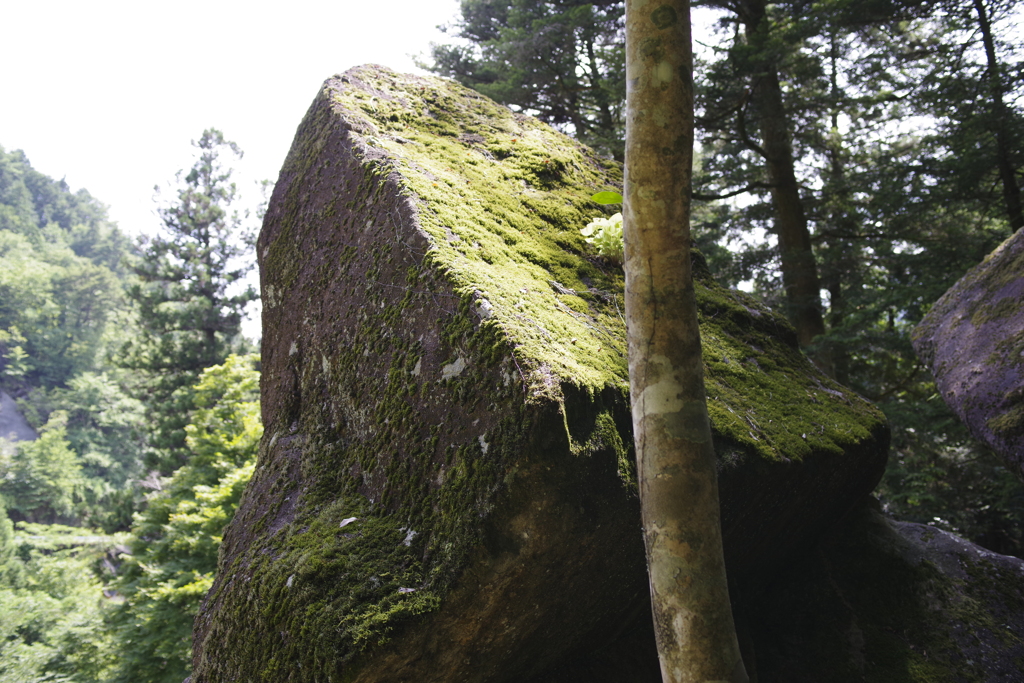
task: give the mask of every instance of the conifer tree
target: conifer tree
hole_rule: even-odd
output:
[[[622,45],[623,3],[619,0],[558,0],[554,2],[537,2],[533,0],[463,0],[460,19],[454,26],[456,36],[468,40],[468,45],[433,45],[433,63],[429,68],[475,89],[496,100],[570,132],[594,149],[622,160],[625,87]]]
[[[247,258],[253,246],[254,234],[243,227],[243,217],[231,207],[237,197],[231,169],[224,165],[224,154],[243,155],[236,144],[226,140],[220,131],[208,128],[194,144],[198,155],[192,169],[178,172],[174,202],[158,210],[164,228],[158,236],[142,241],[140,258],[133,268],[139,281],[128,289],[129,297],[136,303],[140,335],[123,347],[123,365],[146,373],[145,400],[154,419],[156,432],[149,464],[168,474],[186,458],[184,429],[191,406],[190,389],[203,369],[222,363],[243,342],[240,336],[244,307],[259,296],[251,286],[239,291],[233,286],[254,267],[254,259]]]

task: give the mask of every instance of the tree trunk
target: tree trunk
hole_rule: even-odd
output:
[[[690,257],[689,210],[693,137],[692,62],[690,47],[689,3],[678,0],[626,0],[627,126],[624,212],[625,228],[626,306],[632,410],[654,622],[664,682],[748,681],[740,653],[731,612],[722,547],[716,467],[704,390],[702,357]]]
[[[852,212],[853,194],[846,175],[843,141],[839,131],[839,116],[844,98],[838,83],[839,36],[833,31],[830,37],[830,67],[831,129],[826,148],[831,170],[825,177],[824,195],[829,222],[829,238],[819,252],[822,280],[830,295],[828,316],[829,328],[833,333],[842,328],[849,312],[846,291],[856,291],[862,286],[860,272],[863,265],[858,261],[860,248],[855,239],[860,226]],[[850,377],[850,351],[844,343],[833,338],[827,349],[834,379],[841,384],[848,385]]]
[[[796,328],[800,345],[806,349],[825,331],[821,305],[821,287],[806,217],[796,178],[789,127],[775,60],[771,55],[770,29],[765,0],[745,0],[740,7],[740,18],[744,25],[748,44],[755,51],[754,64],[753,101],[756,108],[775,214],[774,231],[778,239],[783,283],[787,302],[787,316]],[[823,371],[832,374],[826,349],[814,349],[810,357]]]
[[[615,136],[615,127],[608,95],[602,86],[602,75],[597,60],[594,43],[594,35],[588,35],[586,41],[589,73],[588,80],[590,89],[599,113],[598,123],[595,127],[600,131],[600,137],[604,138],[606,143],[613,148],[613,158],[620,162],[624,161],[622,148],[614,144]]]
[[[1022,208],[1020,188],[1017,181],[1017,173],[1011,158],[1013,143],[1007,125],[1008,116],[1003,98],[1004,91],[1000,66],[996,55],[990,23],[983,0],[974,0],[974,5],[979,19],[988,65],[988,78],[991,100],[992,124],[995,129],[997,152],[997,165],[1003,189],[1004,202],[1011,229],[1015,232],[1024,227],[1024,212]]]

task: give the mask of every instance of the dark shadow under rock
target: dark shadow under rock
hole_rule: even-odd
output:
[[[884,517],[873,500],[832,529],[815,550],[789,568],[769,590],[741,606],[755,643],[758,683],[939,682],[1011,683],[1024,680],[1024,560],[992,553],[951,534],[925,525],[895,522]]]
[[[893,521],[882,515],[872,498],[833,528],[814,549],[798,557],[772,584],[754,591],[738,589],[734,609],[745,662],[752,683],[1013,683],[1024,680],[1024,560],[992,553],[951,534],[923,525]],[[593,633],[590,651],[576,653],[529,683],[661,683],[649,608],[629,616],[615,634]]]

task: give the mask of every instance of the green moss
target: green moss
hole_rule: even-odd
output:
[[[248,570],[259,577],[258,598],[237,614],[231,625],[240,634],[252,629],[279,634],[282,644],[271,653],[260,648],[259,641],[236,636],[231,645],[238,660],[247,661],[248,681],[272,681],[289,680],[297,663],[316,666],[342,677],[346,665],[367,648],[384,642],[389,633],[409,618],[437,607],[438,597],[422,587],[425,579],[415,538],[392,517],[369,514],[366,504],[347,496],[327,506],[305,509],[294,523],[250,553]]]
[[[992,431],[1000,435],[1001,437],[1008,438],[1024,434],[1024,403],[1020,403],[1011,407],[1001,414],[988,420],[987,425]]]
[[[588,440],[579,451],[586,454],[603,450],[609,450],[614,453],[620,478],[628,489],[632,491],[637,491],[636,464],[632,444],[627,445],[623,440],[621,427],[616,423],[612,410],[604,410],[597,415],[593,429]]]
[[[1021,302],[1014,297],[1004,297],[990,303],[984,303],[978,307],[971,318],[971,323],[976,327],[980,327],[987,322],[1006,318],[1014,315],[1020,311],[1021,307]]]
[[[594,189],[621,188],[621,169],[531,118],[520,117],[452,83],[435,79],[418,79],[412,93],[409,78],[382,71],[359,74],[375,88],[372,145],[386,154],[395,178],[418,200],[420,224],[433,237],[432,260],[450,276],[459,292],[485,301],[494,310],[490,323],[510,342],[535,391],[550,391],[549,373],[594,392],[609,387],[628,390],[622,270],[591,256],[580,230],[604,209],[588,199]],[[708,275],[698,283],[710,415],[717,434],[770,459],[799,459],[812,452],[837,452],[867,437],[883,419],[881,413],[851,392],[815,374],[799,351],[779,338],[793,335],[787,323],[748,296],[721,288]],[[436,129],[437,112],[425,113],[415,105],[417,96],[456,107],[461,128],[458,135],[439,135]],[[353,90],[333,93],[336,103],[355,111],[364,94]]]

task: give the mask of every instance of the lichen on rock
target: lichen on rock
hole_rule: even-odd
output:
[[[933,372],[939,390],[947,404],[969,428],[972,434],[1001,454],[1013,472],[1024,482],[1024,232],[1018,231],[947,291],[928,313],[914,332],[913,347]]]
[[[596,190],[621,187],[621,168],[530,117],[522,116],[454,83],[366,66],[328,80],[300,126],[274,192],[258,244],[264,305],[262,400],[265,434],[256,471],[223,542],[218,578],[196,621],[193,681],[519,681],[544,674],[597,642],[646,605],[646,582],[631,447],[621,269],[590,252],[580,229],[603,210],[587,198]],[[720,288],[698,260],[698,289],[710,410],[719,458],[727,562],[736,582],[764,583],[875,485],[884,465],[889,432],[879,411],[818,373],[800,353],[789,324],[750,297]]]

